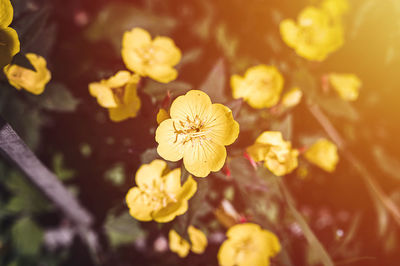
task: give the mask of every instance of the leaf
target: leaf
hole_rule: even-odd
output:
[[[75,171],[71,169],[66,168],[64,165],[64,158],[62,153],[56,153],[53,157],[53,170],[55,174],[61,181],[65,181],[69,180],[74,177],[75,173]]]
[[[64,84],[56,82],[50,82],[47,86],[44,92],[40,97],[36,97],[32,96],[32,100],[38,102],[38,105],[46,110],[62,112],[71,112],[75,111],[80,101],[73,96],[69,89]]]
[[[107,4],[104,7],[98,14],[91,25],[88,28],[85,35],[89,40],[94,42],[102,40],[109,41],[113,44],[115,50],[119,55],[121,48],[121,42],[124,32],[130,30],[135,27],[140,27],[149,31],[153,36],[162,35],[168,35],[177,24],[177,21],[173,17],[157,15],[145,9],[139,9],[130,3],[116,2],[112,1]]]
[[[167,84],[160,83],[149,79],[150,80],[146,80],[146,83],[143,89],[144,92],[151,96],[158,102],[162,101],[165,97],[168,91],[175,96],[181,95],[184,94],[191,89],[192,89],[192,85],[188,83],[181,81],[174,81]]]
[[[232,111],[233,116],[235,119],[239,116],[240,112],[243,102],[243,98],[241,98],[229,102],[228,104],[227,102],[227,107],[229,107]]]
[[[194,63],[199,60],[200,57],[203,53],[203,49],[198,47],[197,47],[183,53],[181,61],[180,61],[176,67],[178,70],[182,68],[183,66],[187,64]]]
[[[20,219],[12,226],[11,230],[12,240],[15,250],[20,254],[28,256],[33,256],[38,255],[42,243],[43,237],[43,233],[40,227],[37,226],[35,222],[28,217],[25,217]]]
[[[229,60],[234,61],[236,54],[238,49],[239,41],[238,39],[231,36],[228,32],[226,24],[220,24],[216,26],[215,32],[215,36],[217,43],[224,53]]]
[[[224,61],[223,59],[219,59],[214,65],[212,69],[209,73],[205,81],[200,85],[199,90],[201,90],[208,94],[213,102],[222,103],[226,101],[224,94],[225,85],[226,81],[226,71]]]
[[[160,158],[157,152],[157,149],[155,148],[150,148],[146,150],[140,155],[140,162],[143,164],[148,164],[152,162],[153,160],[158,159]]]
[[[129,244],[140,238],[145,238],[147,234],[146,231],[142,230],[140,226],[140,223],[130,216],[128,210],[117,216],[112,213],[108,213],[104,226],[105,232],[112,248],[118,248],[119,246]]]
[[[373,149],[373,155],[375,159],[382,171],[398,180],[400,180],[400,161],[390,156],[383,148],[383,147],[376,145]]]
[[[325,111],[334,116],[348,119],[354,121],[359,119],[359,116],[357,110],[348,102],[341,99],[337,97],[336,98],[330,97],[319,97],[317,101],[321,108],[323,108]]]
[[[116,164],[111,168],[106,171],[104,175],[105,179],[111,181],[112,184],[116,186],[121,186],[125,181],[125,174],[124,167],[122,164],[118,163],[119,164]]]
[[[273,121],[271,125],[270,130],[274,131],[278,131],[282,133],[283,138],[286,140],[290,140],[292,139],[293,127],[293,116],[292,114],[288,114],[283,120],[277,120]]]

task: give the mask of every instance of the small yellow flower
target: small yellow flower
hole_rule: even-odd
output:
[[[17,32],[9,26],[11,24],[13,17],[13,8],[11,4],[10,0],[0,0],[0,68],[2,68],[11,62],[12,57],[20,51],[20,44]]]
[[[130,189],[126,196],[126,201],[129,208],[131,216],[141,221],[149,221],[154,220],[160,223],[172,221],[176,216],[184,214],[188,208],[188,200],[193,196],[197,189],[197,184],[190,175],[182,187],[180,182],[181,172],[180,168],[169,171],[166,162],[161,160],[155,160],[148,164],[142,165],[137,172],[135,178],[137,186]]]
[[[332,86],[337,92],[342,99],[348,101],[354,101],[358,98],[359,92],[359,90],[362,84],[361,80],[355,75],[353,74],[342,74],[332,73],[327,77],[329,77],[329,81]]]
[[[127,68],[144,77],[148,76],[155,80],[163,83],[167,83],[176,79],[178,74],[174,66],[181,60],[181,52],[175,45],[174,41],[170,38],[161,36],[155,37],[153,41],[150,35],[146,30],[139,28],[134,28],[130,31],[124,33],[122,44],[122,57],[127,67]]]
[[[332,16],[325,10],[321,8],[311,7],[307,7],[299,15],[297,23],[291,19],[285,19],[280,24],[280,29],[281,35],[284,41],[289,47],[294,48],[297,54],[309,60],[322,61],[331,53],[337,50],[343,45],[344,39],[344,32],[342,23]]]
[[[195,253],[199,254],[203,254],[208,244],[207,238],[203,232],[191,225],[188,228],[188,233],[191,244],[180,236],[175,230],[171,229],[169,232],[169,246],[171,250],[176,253],[182,258],[187,256],[190,250]]]
[[[119,71],[113,76],[106,80],[102,80],[99,82],[94,82],[89,84],[89,90],[91,95],[97,98],[98,103],[103,107],[108,108],[110,120],[117,122],[132,117],[136,117],[137,114],[141,106],[141,101],[137,94],[137,84],[139,83],[140,79],[138,75],[132,75],[127,71]]]
[[[169,232],[169,246],[171,251],[176,253],[182,258],[186,257],[189,253],[190,249],[190,244],[178,234],[175,230],[171,229]]]
[[[303,95],[302,91],[297,87],[294,87],[283,95],[281,103],[284,107],[289,108],[293,107],[300,103],[301,99]]]
[[[336,145],[330,141],[326,139],[320,139],[313,144],[305,153],[305,156],[307,160],[328,172],[332,172],[334,171],[339,160],[339,158]]]
[[[158,124],[159,124],[165,120],[170,118],[169,114],[168,113],[164,108],[160,108],[158,114],[157,112],[157,117],[156,119]]]
[[[270,266],[270,258],[280,252],[281,248],[278,238],[272,232],[262,229],[259,225],[251,223],[245,223],[243,224],[238,224],[230,228],[227,232],[228,239],[224,241],[219,250],[218,257],[219,265],[224,266]]]
[[[192,174],[199,177],[205,177],[212,171],[219,171],[224,164],[226,157],[226,150],[225,146],[231,144],[237,139],[239,132],[239,125],[233,118],[231,110],[227,107],[221,104],[212,104],[208,95],[202,91],[196,90],[190,90],[186,95],[180,96],[172,103],[170,110],[170,118],[163,121],[158,127],[156,131],[156,140],[158,144],[157,151],[160,156],[169,161],[177,161],[183,158],[183,162],[187,170]]]
[[[297,158],[299,153],[297,149],[292,149],[290,141],[285,141],[283,140],[281,132],[275,131],[265,131],[257,138],[255,144],[246,149],[248,153],[255,162],[264,161],[264,166],[277,176],[282,176],[287,174],[291,172],[298,166],[298,162]]]
[[[233,96],[234,99],[243,98],[251,107],[259,109],[271,107],[275,105],[279,100],[280,95],[282,91],[284,81],[280,72],[274,66],[258,65],[248,69],[243,77],[237,75],[233,75],[230,80]]]
[[[10,84],[19,90],[23,88],[24,89],[36,95],[40,94],[44,91],[46,84],[50,81],[51,77],[51,72],[47,69],[47,65],[46,60],[42,57],[33,53],[29,53],[25,55],[35,69],[35,71],[14,64],[8,65],[4,68],[4,72]]]

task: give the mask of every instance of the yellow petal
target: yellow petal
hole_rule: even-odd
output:
[[[170,117],[169,113],[165,110],[166,109],[160,108],[158,113],[157,114],[157,123],[159,124],[165,120],[170,118]]]
[[[169,246],[170,250],[176,253],[182,258],[186,257],[188,255],[190,248],[190,244],[184,239],[174,230],[170,230],[169,233]]]
[[[163,83],[167,83],[172,81],[176,79],[178,75],[178,74],[177,70],[170,66],[171,65],[154,63],[150,65],[145,68],[146,74],[153,79],[159,82]]]
[[[343,100],[350,101],[355,101],[358,97],[360,88],[362,84],[361,81],[356,75],[352,74],[343,74],[331,73],[333,74],[329,74],[329,81],[332,86]]]
[[[160,223],[164,223],[172,221],[175,217],[183,214],[187,211],[188,207],[188,202],[186,201],[179,201],[177,202],[172,202],[170,203],[166,206],[156,211],[152,214],[153,219],[157,222]]]
[[[167,119],[161,123],[158,127],[156,131],[156,135],[155,139],[158,144],[157,151],[160,156],[165,159],[171,161],[177,161],[183,158],[184,150],[182,143],[176,141],[177,139],[174,128],[175,121],[172,119]]]
[[[219,144],[225,145],[229,145],[233,143],[237,139],[239,132],[239,124],[235,121],[233,117],[232,112],[229,108],[221,104],[212,104],[210,112],[212,114],[208,118],[210,122],[206,122],[206,126],[211,130],[207,136],[207,137],[211,138],[212,142]]]
[[[208,243],[207,238],[203,232],[191,225],[188,228],[188,233],[191,243],[191,251],[198,254],[202,254],[207,246]]]
[[[0,28],[4,28],[8,27],[11,23],[13,18],[13,8],[10,0],[0,0]]]
[[[125,32],[123,36],[122,45],[123,49],[125,48],[132,49],[141,48],[151,44],[151,35],[145,30],[141,28],[134,28],[130,31]]]
[[[194,143],[187,143],[185,146],[184,156],[183,156],[185,168],[192,174],[199,177],[205,177],[212,171],[219,171],[223,166],[225,162],[226,158],[226,150],[224,145],[213,143],[206,140],[201,143],[200,142]]]
[[[126,196],[126,202],[129,208],[129,212],[131,216],[138,220],[143,221],[151,221],[152,219],[151,214],[152,210],[153,210],[151,206],[148,205],[149,199],[147,199],[145,195],[141,192],[139,188],[135,187],[129,190]]]
[[[199,90],[191,90],[185,94],[175,99],[171,106],[170,111],[171,118],[183,121],[186,121],[188,117],[192,121],[196,119],[196,115],[203,121],[207,121],[209,117],[210,113],[209,108],[211,108],[211,100],[207,94]]]
[[[168,173],[164,178],[165,190],[167,192],[170,194],[177,195],[180,193],[181,189],[181,170],[180,168],[176,168]],[[176,200],[180,200],[178,196]]]
[[[95,82],[89,84],[89,90],[91,95],[97,98],[97,100],[98,104],[104,107],[109,108],[114,108],[118,106],[118,105],[115,99],[112,91],[111,88],[101,83]]]
[[[285,142],[282,137],[282,133],[278,131],[265,131],[256,139],[256,143],[260,143],[265,144],[280,146],[285,144]]]
[[[258,224],[250,223],[245,223],[241,224],[238,224],[230,228],[226,233],[227,237],[232,238],[244,239],[245,238],[252,234],[259,232],[261,229],[261,228]]]
[[[268,243],[268,257],[272,257],[279,253],[281,249],[281,246],[279,240],[277,236],[271,232],[266,230],[262,230],[262,237],[266,239]]]
[[[298,28],[293,20],[289,19],[284,19],[280,24],[280,32],[283,39],[286,44],[291,47],[295,46],[296,42],[298,38]]]
[[[176,65],[181,59],[181,52],[176,46],[174,42],[171,38],[159,36],[154,39],[153,44],[153,49],[155,50],[154,57],[157,61],[158,62],[172,66]]]
[[[127,71],[118,71],[115,75],[106,80],[103,80],[102,83],[103,83],[109,87],[114,88],[122,87],[123,86],[129,82],[131,78],[131,74]]]
[[[305,156],[307,160],[323,169],[328,172],[332,172],[334,171],[339,160],[339,158],[336,145],[330,141],[326,139],[321,139],[317,141],[306,151]]]
[[[0,28],[0,68],[2,68],[11,62],[13,56],[19,52],[20,50],[20,44],[17,33],[14,29],[13,29],[9,27],[7,28]]]
[[[290,90],[283,95],[281,104],[285,107],[288,108],[294,107],[295,106],[299,104],[301,100],[303,94],[301,90],[297,87],[295,87]]]
[[[246,149],[247,152],[250,156],[255,162],[264,161],[268,153],[269,149],[270,148],[266,145],[261,143],[256,143]]]
[[[244,98],[248,96],[249,90],[246,90],[242,89],[243,83],[243,78],[238,75],[232,75],[230,81],[230,86],[231,84],[233,98],[237,99],[242,98]]]
[[[180,200],[188,200],[194,195],[197,190],[197,185],[196,181],[191,177],[193,176],[189,176],[186,181],[181,188],[178,198]]]
[[[110,108],[109,111],[110,118],[111,120],[116,122],[124,120],[128,118],[132,118],[137,116],[137,114],[140,109],[141,105],[141,101],[137,94],[137,83],[131,82],[131,81],[125,86],[124,97],[124,102],[117,107],[115,108]]]
[[[146,66],[143,59],[135,50],[128,48],[123,48],[121,52],[123,60],[127,68],[133,71],[141,76],[147,76],[146,67]]]
[[[220,266],[236,266],[236,254],[237,256],[236,250],[234,247],[233,242],[232,244],[233,241],[228,239],[223,242],[218,252],[218,261]]]
[[[144,164],[140,167],[136,173],[136,175],[135,180],[138,187],[143,189],[147,188],[151,188],[154,187],[154,183],[158,183],[158,181],[161,177],[163,172],[167,168],[167,164],[165,161],[156,159],[157,160],[153,160],[150,164]]]

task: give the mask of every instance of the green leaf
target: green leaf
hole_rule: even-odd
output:
[[[75,111],[80,101],[72,95],[70,91],[64,84],[56,82],[50,82],[47,86],[43,94],[38,97],[36,96],[35,98],[39,106],[47,110],[53,111],[64,112],[71,112]]]
[[[214,65],[212,69],[209,73],[205,81],[200,85],[199,90],[201,90],[208,94],[213,102],[222,103],[224,103],[226,100],[224,93],[226,80],[226,71],[224,61],[223,59],[219,59]]]
[[[65,181],[69,180],[74,177],[75,173],[75,171],[71,169],[66,168],[64,165],[64,158],[62,153],[56,153],[53,157],[53,170],[55,174],[61,181]]]
[[[33,256],[38,255],[42,243],[43,237],[43,233],[40,227],[33,221],[29,217],[25,217],[18,220],[11,228],[12,240],[15,249],[17,253],[28,256]]]
[[[121,186],[125,181],[125,173],[123,164],[117,163],[119,164],[115,164],[113,167],[106,171],[104,175],[106,180],[109,180],[113,185],[117,186]]]
[[[184,94],[191,89],[192,89],[192,85],[188,83],[181,81],[173,81],[167,84],[160,83],[149,79],[150,80],[146,80],[146,83],[144,87],[143,86],[143,91],[147,94],[153,97],[158,102],[162,100],[166,95],[168,91],[174,96],[176,96]]]
[[[121,42],[124,32],[130,30],[135,27],[140,27],[149,31],[153,36],[162,35],[168,35],[177,24],[177,21],[172,17],[155,14],[148,10],[136,8],[132,3],[114,2],[113,1],[108,4],[100,11],[92,24],[88,28],[86,32],[87,38],[93,42],[103,40],[110,41],[113,45],[117,54],[119,54],[121,49]]]
[[[104,224],[105,231],[109,241],[112,248],[116,248],[122,245],[133,243],[137,239],[146,237],[147,234],[146,231],[142,230],[140,226],[140,223],[130,216],[130,215],[127,211],[118,216],[112,213],[109,213],[106,219],[105,226]]]

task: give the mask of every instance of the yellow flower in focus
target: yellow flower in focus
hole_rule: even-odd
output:
[[[180,236],[175,230],[171,229],[169,232],[169,246],[172,251],[178,254],[182,258],[187,256],[190,250],[195,253],[199,254],[203,254],[208,244],[207,238],[205,234],[200,230],[191,225],[188,228],[188,233],[191,244]]]
[[[301,99],[303,95],[302,91],[297,87],[294,87],[283,95],[281,103],[284,107],[289,108],[293,107],[300,103]]]
[[[179,257],[183,258],[187,256],[190,250],[190,244],[184,239],[174,230],[173,229],[169,231],[169,244],[170,250],[178,254],[180,256]]]
[[[198,90],[192,90],[183,95],[175,99],[170,108],[170,118],[161,122],[156,131],[156,140],[158,144],[157,151],[160,156],[169,161],[177,161],[183,158],[183,162],[187,170],[192,174],[199,177],[205,177],[212,171],[219,171],[223,166],[227,155],[225,146],[231,144],[237,139],[239,132],[239,125],[233,118],[231,110],[227,107],[221,104],[213,104],[207,94]]]
[[[98,103],[103,107],[108,108],[110,120],[117,122],[131,117],[135,117],[141,106],[141,101],[137,94],[137,85],[141,78],[137,75],[132,75],[127,71],[119,71],[113,76],[106,80],[102,80],[99,82],[94,82],[89,84],[89,90],[91,95],[97,98]]]
[[[243,224],[238,224],[230,228],[227,232],[228,239],[224,241],[219,250],[218,257],[219,265],[224,266],[270,266],[270,258],[280,252],[281,248],[278,238],[272,232],[262,229],[259,225],[251,223],[245,223]]]
[[[326,139],[320,139],[313,144],[305,153],[305,156],[307,160],[328,172],[332,172],[334,171],[339,160],[339,158],[336,145],[330,141]]]
[[[264,166],[277,176],[282,176],[287,174],[291,172],[298,166],[298,162],[297,158],[299,153],[297,149],[292,149],[290,141],[285,141],[283,140],[281,132],[273,131],[264,131],[256,140],[254,144],[246,149],[248,153],[254,161],[258,162],[260,161],[264,161]]]
[[[181,52],[175,45],[174,41],[170,38],[161,36],[155,37],[153,41],[150,35],[146,30],[139,28],[133,28],[131,31],[125,32],[122,42],[122,57],[127,68],[144,77],[148,76],[155,80],[163,83],[167,83],[176,79],[178,74],[176,69],[172,68],[181,60]]]
[[[10,0],[0,0],[0,68],[2,68],[11,62],[13,56],[20,51],[20,44],[17,32],[9,26],[11,24],[13,17],[13,8],[11,4]]]
[[[322,8],[328,12],[334,17],[338,17],[339,18],[347,12],[349,8],[349,5],[348,0],[324,0],[321,4],[321,8]]]
[[[137,186],[130,189],[126,196],[126,201],[130,211],[130,215],[141,221],[149,221],[154,220],[160,223],[172,221],[176,216],[184,214],[188,208],[188,200],[193,196],[197,189],[197,184],[190,175],[182,187],[181,184],[181,172],[180,168],[169,171],[166,162],[161,160],[154,160],[149,164],[145,164],[140,167],[136,174],[135,180]]]
[[[6,76],[10,84],[19,90],[23,88],[29,92],[37,95],[41,94],[44,90],[46,85],[51,79],[51,72],[47,69],[47,65],[46,60],[42,57],[33,53],[29,53],[25,55],[35,69],[35,71],[14,64],[8,65],[3,69]]]
[[[242,98],[252,107],[258,109],[266,108],[274,106],[279,100],[280,95],[282,91],[284,81],[280,72],[274,66],[258,65],[248,69],[243,77],[237,75],[233,75],[230,80],[233,96],[234,99]]]
[[[328,75],[329,81],[332,86],[337,92],[342,99],[348,101],[355,101],[358,97],[360,88],[362,84],[361,80],[355,75],[353,74],[341,74],[333,73]]]
[[[281,35],[284,41],[289,47],[294,48],[297,54],[309,60],[322,61],[331,53],[335,51],[341,47],[344,41],[344,32],[342,23],[339,23],[336,18],[332,17],[326,10],[314,7],[307,7],[299,15],[297,23],[291,19],[285,19],[280,24],[280,29]]]

